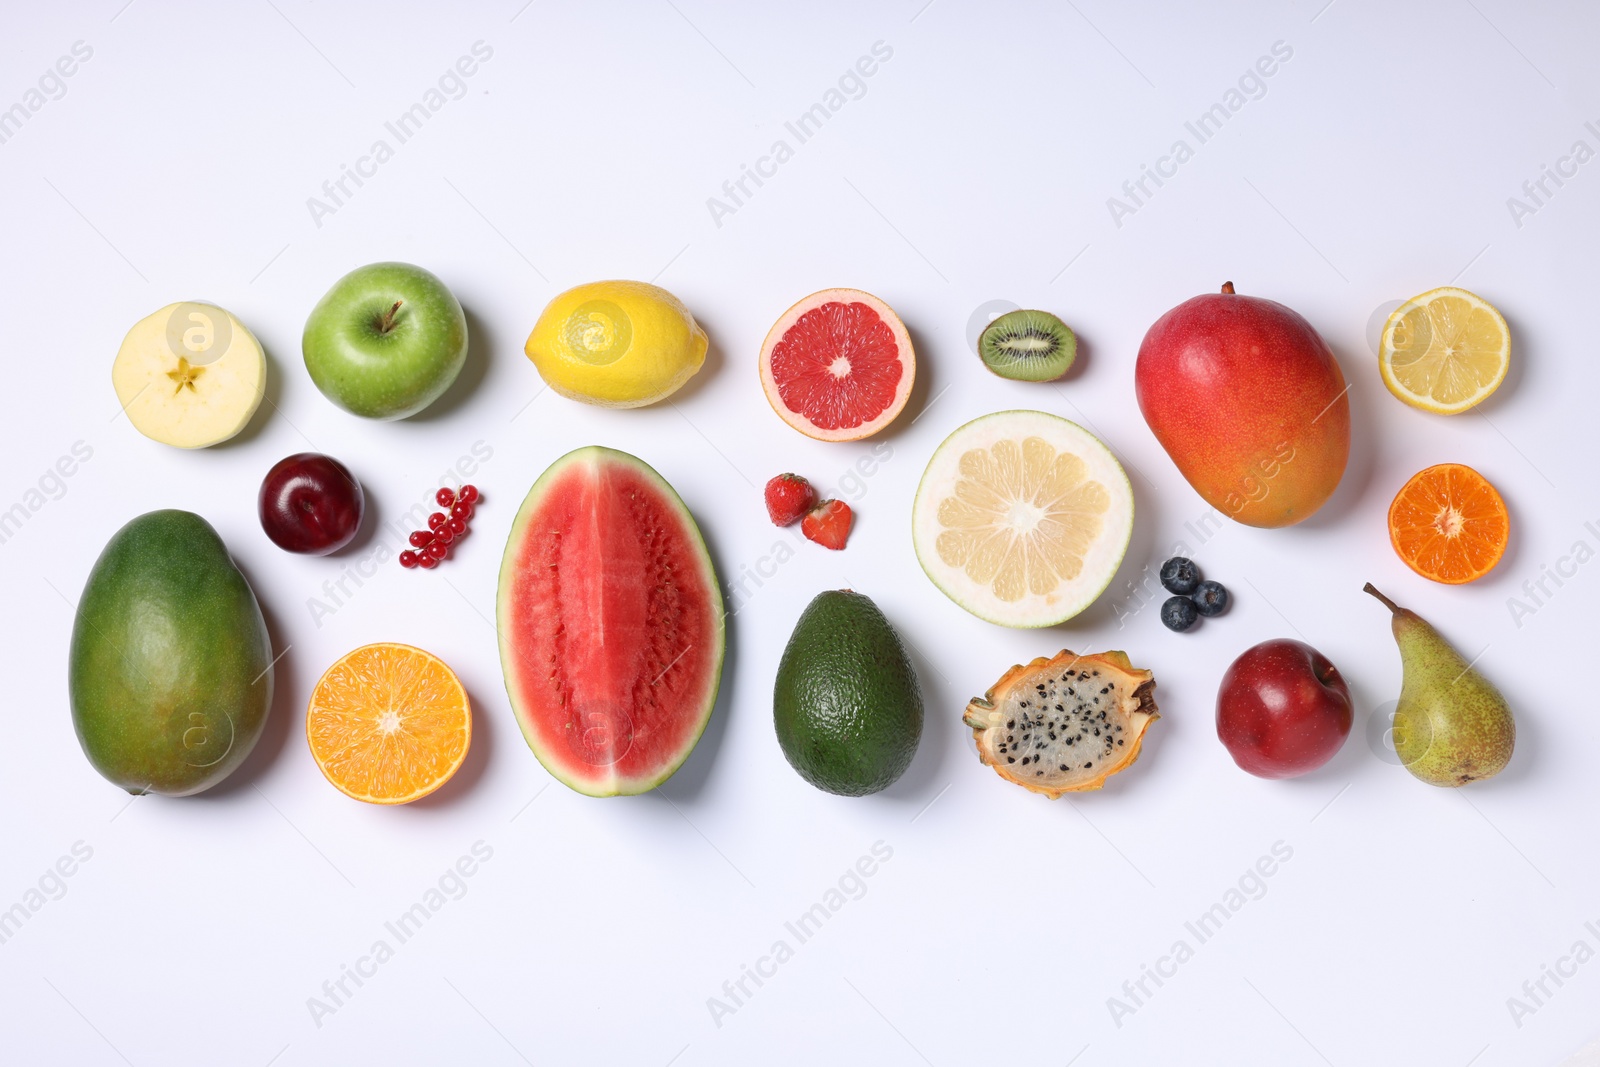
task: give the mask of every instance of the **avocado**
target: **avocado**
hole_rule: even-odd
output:
[[[270,706],[273,684],[271,644],[260,608],[248,582],[234,564],[217,532],[200,516],[182,510],[160,510],[134,518],[111,538],[91,571],[76,613],[69,655],[69,693],[75,731],[86,755],[99,774],[130,792],[185,796],[202,791],[221,781],[242,763],[262,733]]]
[[[779,743],[788,761],[804,779],[823,791],[846,796],[860,796],[882,791],[898,779],[912,762],[922,731],[923,705],[916,674],[896,632],[874,602],[865,595],[846,590],[820,592],[802,614],[780,660],[774,692],[774,718]]]

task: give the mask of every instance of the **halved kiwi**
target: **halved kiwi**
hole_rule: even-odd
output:
[[[1012,380],[1036,382],[1052,381],[1064,375],[1072,365],[1076,354],[1076,339],[1072,330],[1053,314],[1036,310],[1016,310],[997,317],[981,334],[978,347],[980,356],[989,370],[1002,377]]]

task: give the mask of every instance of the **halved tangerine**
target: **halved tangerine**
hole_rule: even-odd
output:
[[[1501,496],[1479,472],[1462,464],[1449,463],[1432,466],[1414,475],[1394,498],[1387,517],[1391,542],[1398,556],[1418,575],[1446,584],[1463,584],[1483,576],[1497,564],[1505,550],[1509,536],[1509,515]]]
[[[787,310],[772,327],[762,345],[759,364],[762,385],[771,406],[790,426],[815,439],[848,442],[870,436],[888,425],[906,405],[915,376],[915,359],[909,335],[899,317],[881,300],[858,289],[836,288],[813,293]]]
[[[378,804],[402,804],[425,797],[440,787],[461,767],[471,742],[471,716],[468,697],[458,678],[438,657],[415,647],[394,643],[376,643],[357,648],[334,663],[316,684],[308,707],[306,729],[310,750],[321,771],[336,788],[355,799]]]

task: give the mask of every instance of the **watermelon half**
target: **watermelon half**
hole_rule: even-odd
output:
[[[502,562],[497,603],[499,647],[510,702],[527,742],[546,769],[574,790],[590,796],[638,795],[660,785],[683,764],[705,729],[717,697],[725,646],[724,612],[718,579],[698,528],[676,492],[655,470],[631,454],[593,445],[562,456],[535,482],[516,516]]]

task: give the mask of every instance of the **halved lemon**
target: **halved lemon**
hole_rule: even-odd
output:
[[[1456,414],[1468,410],[1491,395],[1502,382],[1510,365],[1510,333],[1505,319],[1492,305],[1467,290],[1444,286],[1424,293],[1399,306],[1388,318],[1380,339],[1380,370],[1386,386],[1397,398],[1414,407],[1439,414]]]
[[[349,796],[372,804],[402,804],[419,799],[439,788],[460,768],[471,742],[471,717],[468,696],[456,675],[435,655],[405,644],[379,643],[359,647],[335,662],[316,684],[308,706],[306,729],[312,756],[330,783]]]
[[[937,587],[958,604],[981,619],[1015,628],[1053,626],[1082,612],[1106,589],[1120,564],[1131,537],[1134,503],[1131,488],[1120,463],[1099,439],[1075,423],[1042,411],[1000,411],[958,427],[936,450],[919,485],[913,509],[913,543],[921,565]]]

